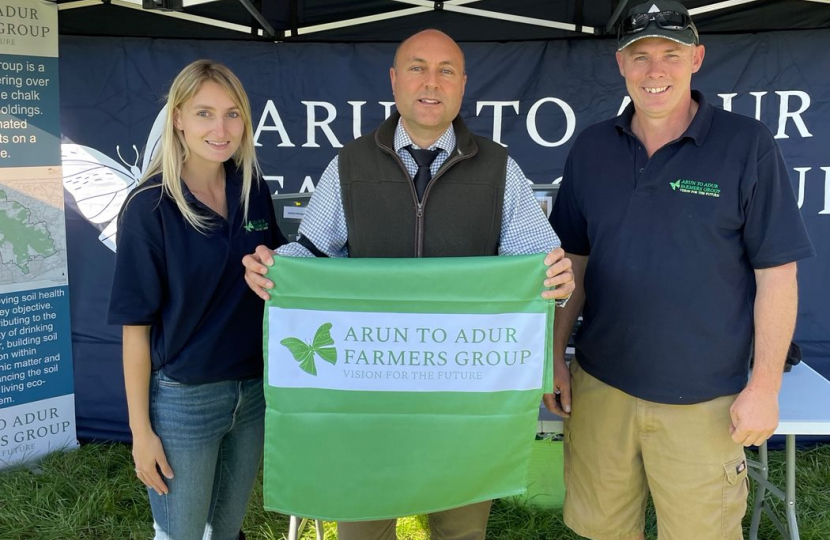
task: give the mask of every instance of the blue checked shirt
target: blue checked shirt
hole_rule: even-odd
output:
[[[499,248],[499,255],[518,255],[546,253],[558,247],[560,242],[532,192],[529,182],[515,161],[508,157],[506,169],[506,180]],[[324,172],[309,203],[299,228],[300,235],[308,239],[322,252],[331,257],[348,257],[348,232],[342,201],[337,157],[334,157]],[[417,148],[399,121],[394,138],[394,149],[403,162],[411,178],[415,176],[418,166],[406,148],[410,145]],[[428,149],[440,149],[439,154],[430,166],[431,172],[434,176],[456,145],[456,136],[452,126]],[[284,256],[313,256],[305,247],[295,242],[281,247],[276,252]]]

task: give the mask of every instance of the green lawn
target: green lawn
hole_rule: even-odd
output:
[[[18,469],[0,473],[0,540],[93,539],[97,540],[148,539],[152,537],[151,516],[143,487],[134,476],[129,446],[120,444],[86,445],[71,453],[53,455],[40,462],[36,470]],[[830,446],[825,445],[798,451],[798,516],[802,540],[826,540],[830,538]],[[512,540],[538,540],[579,539],[563,525],[560,512],[543,511],[504,501],[494,503],[487,539]],[[261,491],[256,490],[244,528],[250,540],[280,540],[287,533],[287,517],[262,511]],[[399,520],[398,535],[401,540],[423,540],[427,538],[424,518],[415,517]],[[783,473],[783,452],[770,452],[772,478],[780,483]],[[764,518],[760,535],[764,540],[777,538],[775,528]],[[647,538],[656,538],[653,512],[649,514]],[[332,524],[326,524],[326,539],[336,539],[336,531]],[[302,538],[315,538],[310,527]]]

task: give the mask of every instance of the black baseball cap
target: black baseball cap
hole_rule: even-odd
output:
[[[688,11],[681,3],[673,0],[651,0],[632,6],[618,24],[618,52],[637,40],[653,37],[668,39],[689,46],[699,44],[698,32],[692,21]]]

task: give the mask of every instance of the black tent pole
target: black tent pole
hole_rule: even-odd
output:
[[[605,35],[613,33],[617,22],[627,5],[630,0],[621,0],[614,11],[605,28]]]
[[[289,23],[291,32],[291,36],[293,37],[298,35],[298,0],[290,0],[289,5]]]
[[[584,0],[576,0],[575,5],[574,23],[576,28],[575,29],[576,32],[582,32],[582,29],[584,17]]]

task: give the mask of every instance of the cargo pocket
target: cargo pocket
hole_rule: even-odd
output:
[[[727,462],[723,465],[724,471],[722,517],[722,539],[727,540],[742,540],[742,519],[746,513],[748,488],[748,465],[744,455]]]

